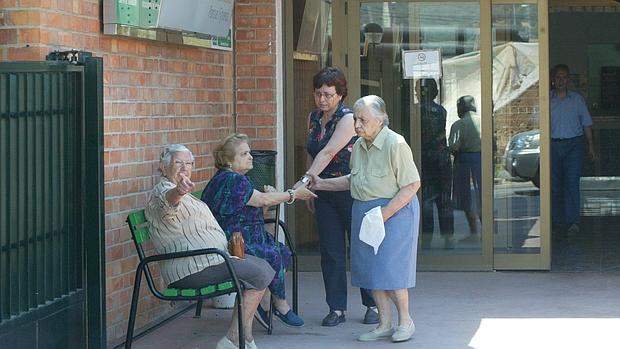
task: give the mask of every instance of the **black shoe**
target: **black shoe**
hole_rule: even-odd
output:
[[[363,324],[378,324],[380,321],[378,312],[375,307],[367,307],[367,311],[366,312],[363,320]]]
[[[322,321],[322,326],[328,327],[332,327],[336,326],[341,323],[346,321],[345,315],[343,311],[340,316],[333,310],[329,312],[329,313]]]

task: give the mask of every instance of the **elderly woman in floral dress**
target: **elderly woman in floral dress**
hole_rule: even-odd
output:
[[[243,134],[232,134],[224,139],[214,151],[215,166],[219,169],[203,191],[202,199],[209,207],[229,238],[233,232],[241,232],[245,241],[246,253],[266,260],[277,273],[268,287],[274,298],[274,315],[286,325],[293,327],[300,327],[304,325],[304,321],[296,314],[291,309],[285,298],[285,272],[291,261],[291,251],[284,245],[275,241],[272,235],[266,231],[263,214],[263,208],[286,202],[292,204],[296,199],[307,200],[316,196],[304,186],[282,192],[277,192],[272,188],[266,192],[257,191],[245,174],[254,167],[247,136]],[[270,304],[265,299],[262,306],[258,305],[257,318],[262,325],[266,327],[267,315],[265,308]]]

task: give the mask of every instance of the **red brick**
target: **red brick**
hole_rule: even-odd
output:
[[[17,39],[17,29],[0,29],[0,44],[14,44],[18,42]],[[33,42],[31,41],[24,41],[27,42]]]
[[[258,128],[257,131],[257,137],[266,138],[272,138],[276,136],[276,132],[275,128],[271,127],[267,128]]]
[[[247,137],[254,138],[255,138],[257,133],[256,130],[256,128],[252,127],[238,127],[238,128],[237,132],[242,133],[244,133],[249,136]],[[252,146],[257,149],[263,149],[265,148],[257,147],[255,144],[253,140],[252,142]]]
[[[251,98],[252,101],[271,101],[275,100],[275,96],[273,91],[260,91],[260,90],[252,93]]]
[[[244,30],[240,29],[238,30],[237,30],[235,36],[236,40],[252,40],[256,38],[256,34],[255,30],[247,29]]]
[[[256,6],[249,4],[248,5],[244,4],[239,4],[241,5],[236,6],[236,16],[240,17],[256,15],[257,11],[257,10]]]
[[[97,18],[99,18],[100,9],[98,0],[97,2],[82,2],[82,9],[81,14],[85,16]]]
[[[252,89],[257,87],[257,80],[253,78],[239,78],[237,84],[238,89]]]
[[[120,259],[124,257],[124,246],[122,245],[116,245],[108,247],[106,249],[105,257],[107,261],[110,261]]]
[[[256,55],[256,64],[259,65],[275,65],[276,61],[276,57],[275,55],[267,54],[262,54],[260,55]]]
[[[258,104],[256,108],[257,112],[260,113],[275,113],[276,111],[276,107],[275,103],[264,103],[262,104]]]
[[[46,50],[45,50],[40,47],[32,47],[14,48],[10,47],[8,50],[8,55],[7,60],[24,60],[28,61],[39,60],[43,60],[46,54]]]
[[[257,63],[256,55],[252,54],[241,54],[237,55],[237,64],[242,65],[252,65]]]
[[[268,29],[256,29],[256,40],[263,40],[270,41],[275,39],[275,30],[270,28]]]
[[[271,77],[275,76],[275,69],[274,67],[264,66],[259,66],[254,68],[254,72],[256,76],[265,77]]]
[[[22,26],[23,25],[30,25],[34,26],[39,25],[41,20],[41,16],[39,12],[28,10],[24,11],[13,11],[9,12],[9,20],[8,25]]]
[[[17,0],[0,0],[0,8],[6,9],[9,8],[16,7],[17,5]]]
[[[256,79],[256,87],[259,89],[274,89],[275,87],[275,79],[269,78],[260,78]]]
[[[256,8],[256,15],[261,16],[275,16],[275,6],[272,4],[268,5],[257,5]]]

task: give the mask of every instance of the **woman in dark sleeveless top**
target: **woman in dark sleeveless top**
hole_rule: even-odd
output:
[[[316,108],[308,116],[309,135],[307,144],[308,158],[308,170],[295,187],[307,184],[311,175],[318,175],[322,178],[331,178],[350,174],[349,162],[353,144],[357,138],[355,133],[352,111],[344,105],[343,101],[347,95],[347,83],[344,75],[338,68],[326,67],[317,73],[313,79],[313,92]],[[317,191],[318,198],[313,202],[307,201],[309,210],[314,213],[318,230],[322,270],[329,313],[322,321],[323,326],[335,326],[345,321],[345,314],[347,303],[346,255],[345,234],[348,241],[350,237],[352,199],[348,190],[339,192]],[[362,303],[368,308],[363,323],[379,323],[375,305],[370,292],[362,288]]]

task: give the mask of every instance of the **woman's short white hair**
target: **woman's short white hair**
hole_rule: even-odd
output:
[[[380,97],[375,95],[367,95],[357,100],[354,104],[352,108],[355,114],[364,109],[370,110],[372,115],[381,120],[384,127],[389,125],[389,118],[387,113],[385,104],[384,100]]]
[[[182,152],[188,152],[191,158],[191,161],[194,161],[194,157],[191,151],[185,146],[181,144],[170,144],[165,147],[161,154],[160,159],[160,163],[165,166],[171,165],[170,164],[172,159],[172,155],[175,153]]]

